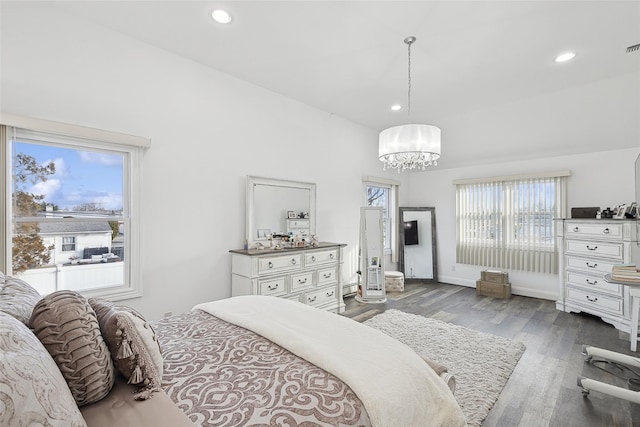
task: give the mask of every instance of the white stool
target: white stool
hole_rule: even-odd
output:
[[[397,271],[384,271],[385,281],[385,290],[388,292],[400,292],[404,291],[404,273]]]

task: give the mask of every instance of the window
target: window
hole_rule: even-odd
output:
[[[2,218],[7,235],[0,268],[31,283],[42,295],[61,289],[77,290],[88,296],[100,296],[115,299],[129,298],[141,295],[139,263],[139,208],[138,204],[142,150],[150,143],[145,139],[73,126],[22,118],[16,118],[22,126],[1,125],[2,140],[2,162],[7,171],[7,185],[2,191],[4,196]],[[50,129],[64,131],[60,133],[49,132]]]
[[[397,202],[396,204],[398,182],[377,178],[368,177],[363,178],[365,195],[365,206],[383,207],[383,220],[384,226],[383,235],[386,254],[394,254],[396,236],[395,223]]]
[[[74,237],[62,237],[62,251],[65,252],[75,251],[76,249],[76,238]]]
[[[553,219],[563,217],[566,210],[566,177],[569,171],[531,176],[524,176],[455,181],[456,187],[457,242],[456,261],[459,263],[509,269],[548,273],[558,273],[557,252]]]

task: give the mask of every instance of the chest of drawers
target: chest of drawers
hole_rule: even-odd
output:
[[[631,311],[629,291],[627,287],[607,282],[603,277],[611,272],[613,265],[625,263],[640,263],[640,250],[638,241],[640,222],[635,220],[564,219],[556,221],[556,231],[560,252],[559,297],[556,303],[557,309],[569,312],[586,312],[600,317],[620,330],[628,332],[630,328]]]
[[[342,267],[342,248],[346,245],[342,244],[322,242],[318,247],[294,248],[279,250],[231,250],[232,264],[232,296],[245,295],[266,295],[286,298],[338,313],[344,312],[345,307],[342,295],[341,275]]]

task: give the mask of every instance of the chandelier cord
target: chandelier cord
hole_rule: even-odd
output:
[[[413,42],[412,40],[405,40],[408,46],[408,101],[407,106],[409,123],[411,123],[411,46]]]

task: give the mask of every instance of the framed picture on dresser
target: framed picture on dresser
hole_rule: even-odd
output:
[[[623,205],[619,205],[617,210],[614,214],[614,218],[617,219],[624,219],[625,217],[626,207],[627,209],[626,204],[621,204]]]

